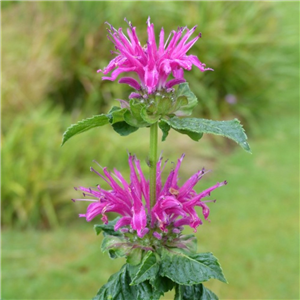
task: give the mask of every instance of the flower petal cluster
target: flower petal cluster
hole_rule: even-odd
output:
[[[141,238],[150,231],[155,238],[160,239],[162,235],[158,232],[166,233],[170,230],[174,233],[180,233],[184,224],[196,229],[202,222],[195,209],[197,207],[201,207],[204,219],[207,220],[209,215],[209,208],[206,203],[213,200],[202,200],[206,197],[215,189],[226,184],[226,181],[217,184],[199,193],[195,192],[194,187],[206,172],[202,169],[189,178],[183,185],[179,186],[178,181],[178,174],[184,155],[179,159],[175,167],[169,174],[164,184],[162,183],[161,176],[164,166],[162,166],[162,158],[160,158],[157,164],[156,186],[157,200],[155,205],[151,208],[150,203],[150,196],[149,181],[145,177],[141,169],[140,162],[135,156],[130,155],[128,160],[130,169],[130,182],[127,182],[123,177],[120,172],[115,169],[113,174],[107,171],[107,168],[103,168],[103,175],[91,167],[91,170],[100,176],[111,188],[111,190],[102,189],[99,184],[96,189],[81,187],[77,188],[88,198],[80,199],[73,199],[73,201],[78,200],[88,201],[92,202],[88,207],[86,213],[78,216],[85,217],[88,222],[98,215],[102,215],[102,221],[107,224],[108,220],[106,212],[115,212],[122,216],[118,221],[114,227],[115,231],[121,229],[121,231],[130,229],[137,232],[137,235]]]
[[[129,85],[138,91],[142,90],[149,94],[151,94],[162,89],[169,89],[173,86],[180,83],[185,82],[184,75],[184,70],[190,70],[194,64],[200,71],[213,70],[210,68],[205,68],[205,64],[200,61],[196,55],[186,55],[190,49],[201,36],[201,33],[190,41],[188,41],[198,26],[194,26],[190,31],[187,27],[180,27],[177,31],[173,30],[165,42],[165,35],[163,27],[160,32],[158,46],[155,41],[154,23],[150,24],[150,16],[147,21],[147,26],[148,40],[146,45],[142,47],[136,32],[136,28],[128,21],[129,27],[127,30],[128,37],[123,33],[122,28],[116,29],[108,23],[109,27],[108,32],[109,32],[108,39],[113,42],[117,51],[112,53],[118,54],[115,58],[111,60],[107,67],[99,71],[106,75],[112,71],[111,75],[101,79],[114,81],[122,73],[133,72],[137,74],[140,82],[131,77],[120,78],[119,83],[124,83]],[[169,80],[168,77],[172,74],[174,78]]]

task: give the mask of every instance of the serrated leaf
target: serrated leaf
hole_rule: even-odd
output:
[[[241,146],[245,150],[251,153],[250,147],[247,141],[247,137],[238,119],[227,121],[216,121],[204,119],[196,118],[182,118],[174,117],[169,119],[164,119],[160,122],[165,122],[172,128],[178,131],[182,131],[183,130],[187,132],[196,133],[206,133],[224,136],[233,140]]]
[[[138,130],[139,129],[138,127],[134,127],[128,124],[124,121],[125,122],[119,122],[112,124],[112,126],[114,130],[115,131],[122,136],[126,136]]]
[[[179,109],[176,111],[176,115],[181,116],[187,116],[191,115],[193,108],[197,105],[198,101],[194,93],[190,90],[189,85],[186,81],[185,83],[183,83],[179,84],[175,95],[176,98],[180,98],[182,96],[186,97],[188,103],[184,105],[181,105]]]
[[[203,284],[199,284],[197,285],[187,286],[181,285],[177,285],[175,291],[175,296],[174,300],[218,300],[218,298],[213,292],[206,288],[205,288]]]
[[[62,145],[72,137],[75,135],[82,133],[96,127],[99,127],[104,125],[109,124],[109,117],[104,114],[100,114],[102,115],[98,115],[79,121],[78,123],[74,124],[67,128],[63,135]]]
[[[169,131],[171,128],[168,123],[164,122],[166,121],[162,121],[158,123],[159,127],[162,131],[163,135],[162,136],[162,141],[165,141],[168,135]]]
[[[190,285],[199,284],[213,278],[217,279],[223,282],[227,282],[217,259],[210,253],[204,253],[192,255],[189,256],[181,253],[172,253],[164,248],[162,252],[162,257],[160,273],[161,276],[165,276],[169,278],[178,284],[183,285]]]
[[[118,217],[111,221],[110,221],[106,224],[96,224],[94,225],[94,229],[97,235],[99,235],[102,231],[104,236],[110,235],[111,236],[122,236],[122,235],[119,231],[115,231],[114,228],[115,225],[120,218],[121,217]]]
[[[157,274],[159,269],[159,262],[157,262],[157,259],[154,253],[150,251],[148,251],[148,252],[144,257],[141,263],[137,272],[132,280],[131,285],[135,285],[150,279],[156,277]]]

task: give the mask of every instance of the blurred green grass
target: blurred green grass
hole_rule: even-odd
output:
[[[91,223],[77,219],[77,214],[85,209],[81,203],[73,203],[69,200],[77,195],[72,186],[97,184],[99,179],[88,171],[93,159],[111,169],[116,166],[124,175],[128,175],[126,150],[133,152],[142,160],[146,160],[148,142],[145,128],[126,138],[120,138],[109,128],[94,130],[76,137],[60,149],[61,134],[68,125],[90,115],[105,112],[114,98],[124,98],[128,91],[126,87],[109,82],[102,82],[94,71],[106,65],[109,59],[108,52],[113,47],[106,39],[104,21],[108,21],[116,27],[124,27],[123,16],[130,18],[137,27],[141,39],[145,41],[145,21],[149,14],[158,31],[163,25],[166,32],[179,25],[198,25],[204,36],[191,53],[199,53],[200,58],[216,71],[211,73],[189,72],[187,78],[200,103],[195,116],[209,116],[216,119],[240,117],[247,126],[253,155],[248,155],[220,137],[213,139],[205,137],[198,144],[173,132],[165,143],[158,144],[165,157],[173,161],[184,151],[187,155],[181,170],[183,180],[203,166],[214,171],[206,176],[196,189],[200,190],[226,178],[229,184],[213,194],[219,200],[211,208],[211,223],[206,223],[198,229],[199,251],[212,251],[219,258],[229,282],[229,286],[213,281],[206,284],[223,299],[299,299],[299,155],[299,56],[299,11],[297,3],[245,2],[154,2],[119,2],[116,9],[116,2],[60,2],[13,2],[2,2],[2,147],[2,204],[2,299],[90,299],[112,273],[118,270],[123,261],[112,261],[100,251],[100,239],[94,235]],[[234,94],[239,102],[231,107],[223,99],[228,94]]]

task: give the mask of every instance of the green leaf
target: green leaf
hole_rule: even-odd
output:
[[[160,297],[152,287],[148,281],[145,281],[145,282],[138,284],[140,285],[135,285],[137,296],[133,299],[140,300],[159,300]]]
[[[142,118],[143,118],[143,120],[149,124],[153,124],[157,122],[160,118],[162,116],[158,115],[154,115],[148,114],[147,109],[148,108],[144,107],[142,108],[140,113]]]
[[[159,127],[162,131],[163,135],[162,137],[162,141],[165,141],[168,135],[170,129],[171,129],[170,125],[164,121],[162,121],[158,123]]]
[[[115,225],[120,218],[121,217],[118,217],[111,221],[110,221],[106,224],[100,224],[94,225],[94,230],[95,230],[97,235],[99,235],[102,231],[104,236],[110,235],[111,236],[122,236],[122,235],[119,231],[115,231],[114,228]]]
[[[163,97],[159,96],[157,100],[156,101],[156,110],[155,114],[160,115],[164,115],[168,114],[168,113],[172,108],[173,103],[171,98],[167,97],[169,96]]]
[[[178,284],[183,285],[192,285],[201,283],[207,281],[212,278],[214,278],[224,282],[226,281],[221,268],[217,259],[210,253],[204,253],[192,255],[189,256],[181,253],[171,252],[163,248],[162,255],[162,259],[160,273],[161,276],[165,276],[169,278]]]
[[[131,287],[130,284],[131,279],[130,278],[127,271],[126,266],[127,265],[124,265],[119,272],[116,273],[111,276],[106,284],[102,287],[100,289],[97,294],[93,299],[94,300],[121,300],[136,299],[137,295],[137,291],[136,287]]]
[[[102,115],[98,115],[79,121],[78,123],[74,124],[67,128],[63,135],[62,145],[72,137],[76,135],[89,130],[93,128],[98,127],[105,125],[109,123],[109,117],[104,114],[100,114]]]
[[[146,281],[137,285],[131,286],[130,283],[131,280],[129,271],[128,270],[128,263],[122,267],[120,271],[116,273],[111,276],[106,284],[102,287],[100,289],[97,294],[92,300],[159,300],[159,296],[148,281]]]
[[[158,272],[159,268],[159,263],[157,260],[156,256],[152,251],[148,251],[148,252],[144,257],[141,263],[137,272],[132,280],[131,285],[135,285],[150,279],[155,278]]]
[[[179,110],[178,110],[174,113],[178,116],[187,116],[191,115],[193,108],[197,105],[198,101],[196,97],[192,91],[190,90],[189,85],[186,81],[185,83],[183,83],[179,84],[177,90],[175,94],[176,99],[180,98],[183,99],[184,99],[185,96],[186,100],[187,98],[187,104],[183,105],[180,106]],[[186,103],[186,102],[182,102],[182,104],[185,103]]]
[[[191,139],[195,141],[199,141],[202,138],[203,134],[204,133],[199,132],[201,133],[197,133],[187,130],[175,130],[178,132],[182,134],[184,134],[188,135]]]
[[[175,291],[175,296],[174,300],[218,300],[218,297],[211,291],[203,286],[203,284],[199,284],[197,285],[187,286],[181,285],[177,285]]]
[[[119,107],[113,106],[109,112],[108,115],[110,119],[110,124],[114,124],[119,122],[123,122],[124,120],[124,113],[129,109],[124,108],[122,109]]]
[[[126,136],[138,130],[139,129],[138,127],[134,127],[128,124],[124,121],[125,122],[119,122],[112,124],[112,126],[114,130],[115,131],[122,136]]]
[[[176,115],[180,116],[181,112],[179,109],[184,106],[188,105],[188,100],[186,96],[181,95],[181,96],[178,97],[173,105],[172,110],[171,109],[170,113],[173,113],[177,112]]]
[[[108,115],[110,119],[110,123],[115,131],[122,136],[126,136],[138,130],[138,128],[130,125],[124,121],[124,115],[128,109],[126,108],[121,109],[120,107],[114,106],[110,109]]]
[[[134,266],[140,264],[142,259],[143,250],[140,248],[136,248],[132,250],[131,250],[129,254],[126,259],[127,263]]]
[[[136,102],[132,99],[130,102],[130,112],[128,109],[124,114],[124,119],[126,123],[134,127],[146,127],[150,125],[149,123],[145,122],[143,118],[141,116],[141,109],[145,107],[145,104],[141,103],[134,103]]]
[[[247,141],[247,137],[238,119],[227,121],[216,121],[204,119],[196,118],[183,118],[181,119],[177,117],[174,117],[169,119],[164,119],[160,122],[164,122],[174,129],[178,131],[185,131],[186,135],[187,132],[200,134],[205,133],[220,135],[229,138],[233,140],[241,146],[246,151],[251,153],[250,147]],[[166,125],[163,124],[159,127]]]
[[[103,253],[108,252],[110,257],[110,258],[114,259],[118,257],[123,257],[127,255],[131,251],[133,244],[128,242],[124,237],[106,235],[103,240],[102,242],[101,249]]]
[[[170,279],[166,277],[156,276],[155,277],[150,279],[150,283],[152,286],[155,292],[156,295],[157,293],[158,298],[163,295],[167,292],[173,289],[176,284]]]

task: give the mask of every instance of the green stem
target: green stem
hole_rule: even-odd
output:
[[[156,173],[157,153],[157,149],[158,141],[157,143],[158,137],[158,123],[156,122],[150,126],[150,148],[149,155],[150,181],[150,206],[151,208],[155,205],[156,201]]]

